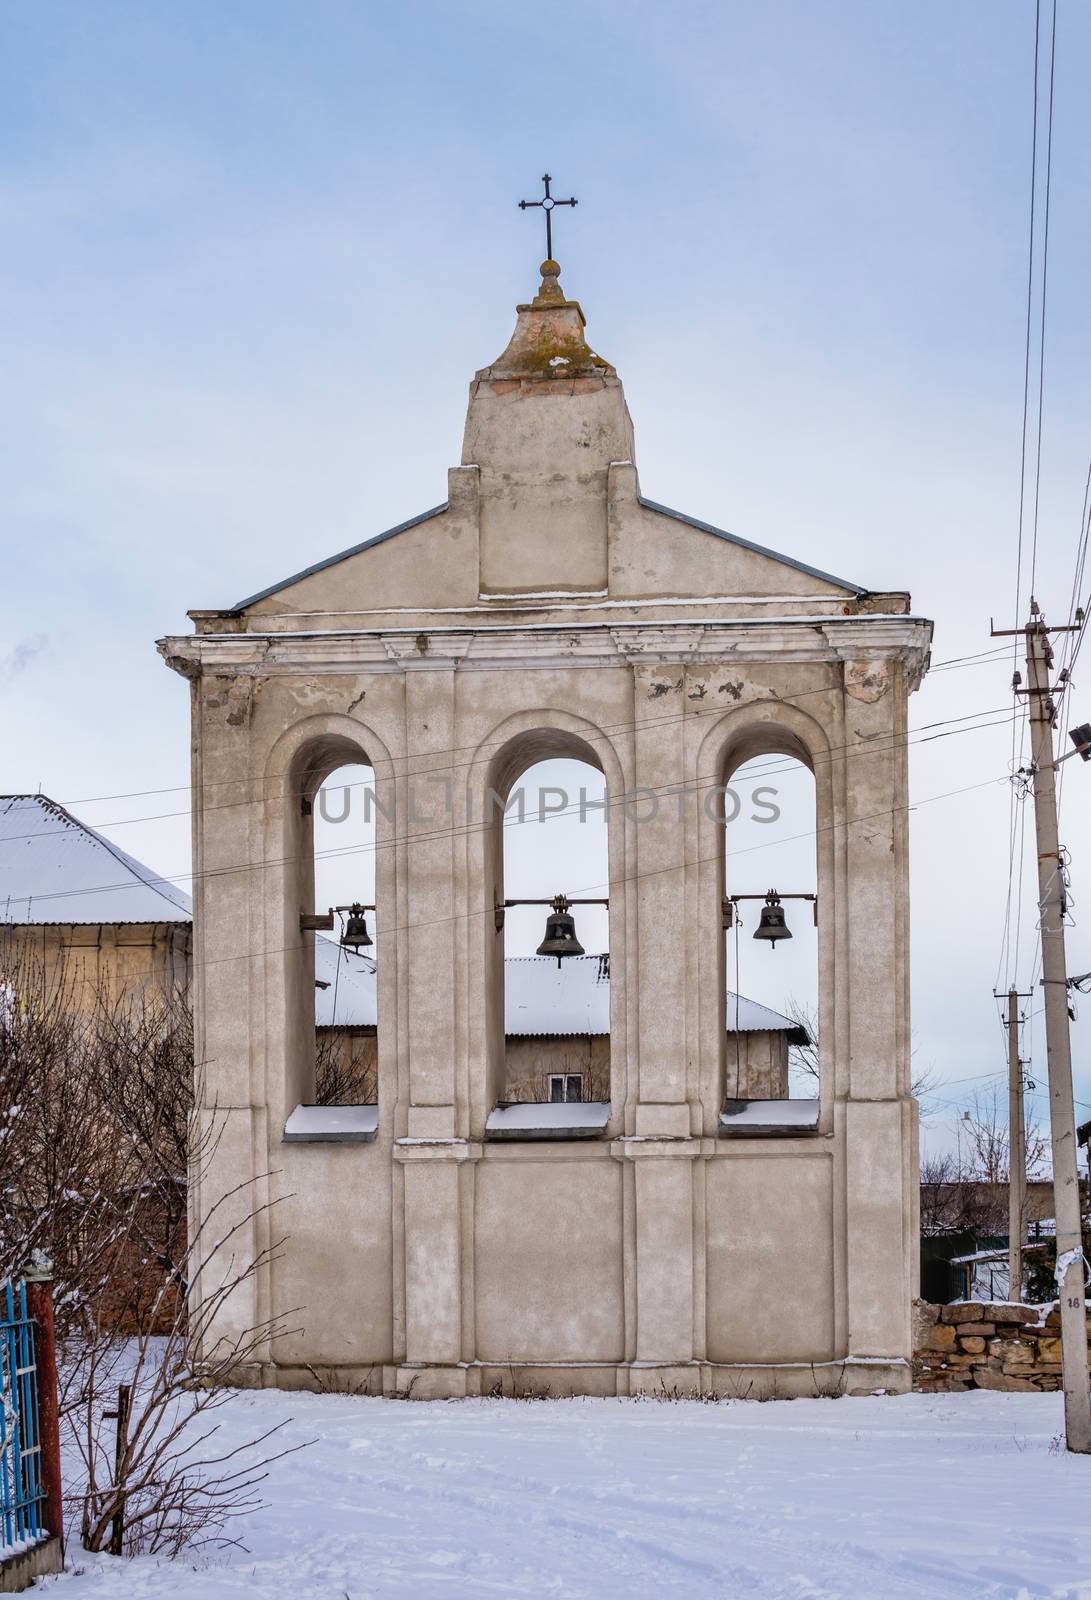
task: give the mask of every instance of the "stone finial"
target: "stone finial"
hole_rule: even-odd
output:
[[[539,290],[532,304],[536,308],[544,308],[555,305],[565,305],[565,296],[559,282],[560,266],[555,260],[547,259],[541,263],[540,269],[542,280]]]

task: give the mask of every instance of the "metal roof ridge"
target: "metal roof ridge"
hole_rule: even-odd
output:
[[[162,922],[193,923],[192,903],[185,905],[182,901],[190,901],[190,897],[162,876],[143,864],[49,796],[42,794],[26,795],[0,796],[0,799],[29,799],[102,848],[125,870],[138,880],[139,884],[159,896],[175,913],[182,912],[182,916],[163,917]],[[44,900],[58,898],[57,893],[28,897],[28,907],[31,899]],[[168,890],[180,896],[179,900],[172,899]],[[140,919],[132,924],[137,925],[148,919]],[[127,885],[121,885],[113,887],[124,889]]]
[[[312,565],[248,597],[227,610],[234,615],[299,581],[379,544],[448,510],[449,501],[444,502],[372,537]]]
[[[718,537],[750,551],[774,560],[806,574],[844,589],[859,597],[874,592],[864,586],[843,579],[803,562],[672,508],[641,495],[637,500],[641,506]]]

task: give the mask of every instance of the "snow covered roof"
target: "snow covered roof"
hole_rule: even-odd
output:
[[[560,967],[553,957],[511,957],[505,961],[505,1032],[510,1036],[540,1037],[609,1035],[609,962],[603,955],[566,958]],[[315,938],[315,976],[330,987],[316,989],[315,1016],[319,1027],[375,1027],[377,1016],[376,970],[374,961],[326,939]],[[727,992],[726,1032],[787,1032],[791,1042],[806,1043],[805,1030],[787,1016],[747,998]]]
[[[513,957],[505,961],[505,1031],[512,1036],[602,1035],[609,1034],[609,960],[601,954],[566,958],[561,964],[549,956]],[[728,991],[726,1009],[727,1032],[790,1032],[801,1036],[791,1042],[805,1043],[804,1030],[792,1019],[754,1001]]]
[[[318,1027],[349,1027],[376,1026],[377,1016],[376,969],[375,962],[328,939],[315,937],[315,983],[326,983],[327,988],[315,987],[315,1022]]]
[[[44,795],[0,795],[0,923],[54,924],[180,923],[192,921],[190,897]]]
[[[549,956],[516,957],[505,960],[505,1030],[507,1034],[520,1036],[595,1035],[609,1034],[609,964],[607,956],[567,957],[562,963]]]

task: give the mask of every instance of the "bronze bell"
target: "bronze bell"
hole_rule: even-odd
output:
[[[545,936],[536,953],[541,956],[556,956],[559,965],[564,957],[583,956],[585,952],[576,935],[574,919],[569,910],[569,903],[565,896],[559,894],[552,903],[552,909],[547,918]]]
[[[364,947],[372,946],[373,942],[368,930],[364,910],[359,904],[354,904],[349,910],[340,942],[342,946],[358,950]]]
[[[786,925],[784,908],[776,891],[770,890],[767,895],[765,903],[761,908],[759,924],[753,935],[754,940],[769,942],[774,950],[778,941],[792,938],[791,930]]]

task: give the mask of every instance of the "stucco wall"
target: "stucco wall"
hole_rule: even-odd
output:
[[[299,1328],[270,1342],[255,1382],[311,1382],[310,1367],[413,1394],[478,1392],[518,1364],[551,1391],[628,1392],[641,1388],[814,1390],[811,1363],[837,1362],[848,1387],[907,1386],[916,1239],[916,1111],[909,1085],[906,703],[926,661],[930,629],[901,596],[879,596],[642,502],[621,383],[584,341],[582,313],[548,276],[506,352],[472,384],[463,464],[450,472],[448,510],[241,610],[195,613],[197,636],[162,641],[167,661],[190,680],[193,710],[197,1049],[226,1134],[194,1191],[195,1214],[248,1175],[262,1204],[245,1234],[257,1252],[286,1240],[231,1319],[274,1315]],[[609,793],[610,1120],[599,1140],[495,1145],[487,1124],[507,1084],[498,903],[505,899],[499,823],[486,801],[545,755],[573,755],[602,769]],[[724,900],[731,879],[713,795],[740,763],[762,753],[796,756],[814,771],[822,1068],[818,1125],[794,1137],[721,1137],[726,1082]],[[362,1145],[281,1144],[286,1115],[313,1095],[313,953],[299,914],[314,911],[310,800],[329,771],[356,760],[375,769],[378,1137]]]

